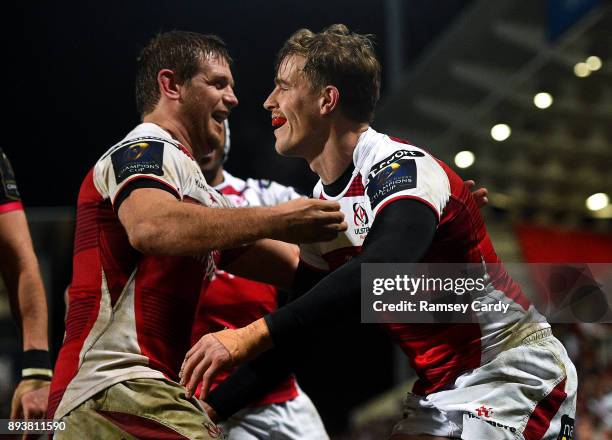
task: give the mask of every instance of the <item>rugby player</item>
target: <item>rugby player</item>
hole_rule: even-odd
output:
[[[37,259],[33,247],[26,218],[12,167],[5,153],[0,148],[0,272],[8,290],[12,313],[21,330],[23,355],[22,362],[22,375],[11,402],[11,419],[34,419],[41,418],[46,414],[50,382],[52,373],[48,350],[46,297]]]
[[[144,48],[137,63],[136,98],[143,122],[101,157],[83,180],[78,200],[73,268],[64,342],[57,361],[49,398],[48,416],[65,422],[66,430],[56,432],[57,439],[92,438],[178,438],[201,439],[218,438],[222,432],[207,418],[196,398],[189,397],[177,382],[180,363],[189,346],[193,321],[202,283],[208,283],[214,269],[212,250],[252,244],[235,252],[230,267],[239,274],[240,262],[252,263],[253,259],[276,262],[281,272],[258,273],[264,280],[284,283],[273,278],[292,271],[289,245],[271,240],[257,240],[267,237],[293,242],[331,239],[346,228],[337,203],[300,199],[272,207],[229,208],[229,201],[207,184],[197,162],[223,140],[223,122],[237,103],[226,45],[216,36],[176,31],[158,35]]]
[[[329,439],[324,426],[316,409],[309,398],[299,387],[293,375],[287,375],[280,383],[251,405],[221,424],[229,440],[244,440],[266,438],[282,438],[286,440]],[[227,328],[236,328],[246,325],[276,309],[279,301],[277,288],[272,285],[250,280],[217,268],[209,285],[202,289],[192,333],[192,343],[196,342],[205,334]],[[238,207],[274,205],[303,197],[292,188],[269,180],[255,179],[242,180],[230,174],[224,167],[231,146],[229,125],[226,119],[224,123],[224,141],[198,162],[207,182]],[[219,375],[213,384],[213,388],[227,375]],[[295,256],[296,260],[300,250],[295,246]]]
[[[204,336],[187,354],[181,369],[181,379],[190,393],[202,378],[204,395],[217,370],[244,364],[206,398],[209,413],[216,418],[226,418],[273,383],[303,356],[316,354],[316,345],[332,332],[350,332],[360,321],[360,267],[361,263],[426,262],[480,263],[488,273],[487,295],[509,304],[514,313],[502,319],[498,316],[476,314],[474,324],[384,324],[391,337],[405,352],[418,376],[414,389],[404,400],[404,418],[394,428],[392,440],[441,439],[559,439],[573,430],[577,381],[576,372],[563,346],[551,333],[550,327],[499,263],[479,211],[464,183],[449,167],[424,150],[371,129],[370,124],[379,95],[380,67],[368,37],[349,32],[344,25],[335,25],[316,35],[307,29],[296,32],[282,47],[277,60],[276,86],[264,105],[271,113],[278,153],[305,158],[320,178],[313,196],[339,202],[351,226],[335,241],[301,247],[301,263],[296,275],[315,269],[327,275],[303,296],[261,319],[255,335],[247,328],[228,329]]]

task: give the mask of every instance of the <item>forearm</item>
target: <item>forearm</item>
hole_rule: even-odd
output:
[[[1,215],[0,223],[0,270],[8,290],[13,317],[17,322],[23,334],[23,349],[48,349],[47,330],[47,307],[45,293],[36,256],[32,244],[25,215],[21,210]]]
[[[219,267],[233,274],[246,278],[270,284],[282,289],[290,288],[299,260],[299,249],[296,245],[269,239],[263,239],[246,248],[237,249],[237,252],[228,251],[223,253]]]
[[[275,235],[279,220],[273,209],[269,207],[247,208],[210,208],[184,203],[171,210],[163,211],[147,220],[141,227],[149,228],[150,235],[142,240],[145,253],[152,253],[166,255],[199,255],[213,249],[226,249],[252,243],[259,239]]]
[[[181,202],[168,192],[153,188],[136,188],[129,195],[121,197],[115,206],[120,220],[126,231],[131,245],[136,249],[146,254],[167,255],[185,255],[200,256],[211,250],[233,248],[254,242],[259,239],[268,238],[296,243],[329,240],[335,238],[338,232],[347,229],[337,203],[311,199],[299,199],[279,205],[268,207],[236,208],[212,208],[196,204]]]
[[[35,260],[32,264],[23,270],[19,278],[18,296],[19,314],[21,318],[23,334],[23,350],[37,349],[44,350],[48,350],[48,325],[47,306],[44,288],[38,267]]]

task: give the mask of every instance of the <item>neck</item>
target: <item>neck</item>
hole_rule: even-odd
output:
[[[215,170],[208,171],[203,173],[207,183],[211,186],[215,187],[222,183],[224,180],[223,173],[223,169],[224,168],[220,167]]]
[[[175,139],[186,148],[187,148],[192,155],[194,154],[192,142],[185,126],[176,118],[168,112],[166,112],[157,107],[154,111],[144,116],[143,122],[153,123],[159,126],[170,134]]]
[[[329,136],[323,147],[318,155],[308,160],[310,168],[320,177],[323,184],[327,185],[332,183],[338,179],[353,161],[353,153],[357,145],[360,135],[368,129],[369,125],[365,123],[357,124],[353,123],[351,124],[344,124],[333,125],[330,130]]]

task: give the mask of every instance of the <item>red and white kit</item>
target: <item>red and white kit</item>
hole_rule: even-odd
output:
[[[278,438],[288,439],[324,439],[328,438],[321,420],[314,406],[306,394],[298,388],[293,375],[288,377],[258,401],[235,415],[222,425],[226,430],[229,440],[236,439]],[[217,269],[208,287],[202,290],[192,337],[193,344],[207,333],[219,331],[225,328],[237,328],[245,326],[273,311],[277,308],[277,289],[270,285],[246,279]],[[302,197],[292,188],[267,180],[248,179],[244,181],[223,170],[224,181],[215,188],[224,195],[237,207],[274,205]],[[227,377],[230,373],[222,373],[215,378],[212,388]]]
[[[73,264],[73,277],[70,289],[65,338],[56,365],[49,399],[49,416],[59,419],[97,393],[115,384],[130,379],[152,378],[178,381],[178,373],[185,354],[189,348],[194,316],[202,287],[215,267],[210,254],[199,257],[164,257],[144,255],[131,247],[126,233],[117,216],[117,208],[130,189],[142,187],[157,188],[167,191],[183,202],[215,207],[229,207],[230,203],[206,183],[198,165],[188,151],[156,124],[143,123],[130,132],[127,137],[104,154],[85,178],[78,197],[77,220]]]
[[[312,191],[315,198],[338,201],[349,225],[348,230],[334,241],[301,246],[301,261],[321,271],[332,271],[360,252],[362,244],[378,213],[395,200],[408,198],[422,202],[431,208],[439,220],[433,242],[422,261],[434,263],[482,263],[498,269],[490,273],[490,283],[487,296],[491,302],[500,301],[509,306],[508,314],[496,317],[489,312],[477,312],[475,324],[385,324],[386,330],[405,353],[418,376],[413,392],[406,400],[406,417],[396,427],[394,432],[408,434],[425,434],[470,439],[552,439],[573,429],[577,381],[575,369],[561,344],[552,336],[549,325],[535,309],[500,264],[477,206],[461,178],[446,165],[424,150],[370,129],[362,134],[353,155],[354,171],[350,182],[340,194],[334,197],[327,195],[321,182]]]

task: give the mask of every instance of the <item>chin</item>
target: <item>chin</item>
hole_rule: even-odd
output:
[[[284,144],[277,140],[275,144],[275,148],[278,154],[289,157],[293,155],[290,153],[293,151],[292,150],[291,146],[286,146],[286,144]]]

